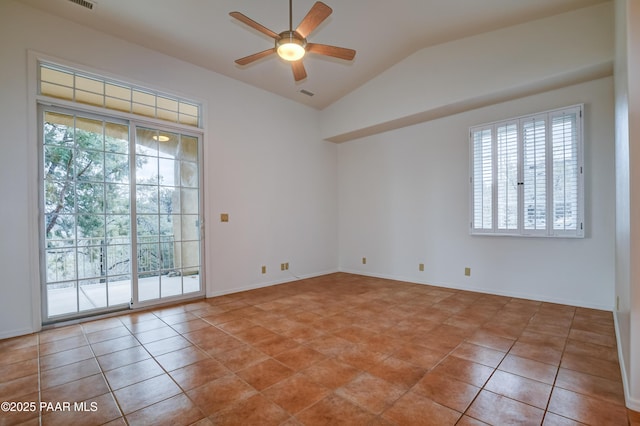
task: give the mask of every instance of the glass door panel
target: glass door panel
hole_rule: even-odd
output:
[[[129,138],[129,125],[122,123],[49,109],[43,111],[42,138],[42,200],[44,212],[42,226],[43,241],[44,313],[45,322],[61,318],[72,317],[90,311],[109,310],[129,303],[131,299],[130,227]]]
[[[201,292],[200,275],[200,212],[198,158],[198,138],[183,134],[138,127],[136,131],[135,150],[135,196],[136,226],[137,302],[145,302],[193,293]]]

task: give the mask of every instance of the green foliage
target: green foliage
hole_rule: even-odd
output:
[[[174,231],[180,228],[181,189],[170,174],[165,184],[157,164],[161,161],[167,163],[163,170],[177,169],[181,162],[159,157],[158,150],[149,153],[143,152],[130,156],[126,126],[56,113],[47,113],[44,124],[43,171],[44,197],[44,221],[47,256],[47,282],[62,285],[74,279],[106,279],[110,276],[130,274],[131,256],[138,258],[138,272],[155,273],[174,269]],[[135,200],[136,211],[137,247],[131,248],[131,190],[130,157],[134,159],[137,178]],[[138,144],[138,149],[144,152],[145,145]],[[197,194],[195,200],[197,210]]]
[[[122,153],[123,141],[102,134],[57,123],[45,122],[44,127],[45,232],[47,240],[72,239],[95,236],[104,237],[104,222],[105,204],[109,204],[110,210],[129,214],[129,201],[128,194],[123,194],[120,186],[105,184],[109,182],[129,184],[129,162],[127,153]],[[110,224],[111,233],[119,235],[128,235],[128,221],[112,220]]]

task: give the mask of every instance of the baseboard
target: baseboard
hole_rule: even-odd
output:
[[[626,406],[631,410],[640,412],[640,399],[632,397],[630,394],[629,377],[626,369],[625,356],[624,352],[622,351],[621,338],[618,315],[614,311],[614,325],[616,336],[618,356],[621,372],[624,391]]]
[[[636,398],[629,397],[626,392],[627,388],[625,386],[625,391],[626,407],[631,410],[638,412],[640,412],[640,399]]]
[[[25,329],[21,329],[6,331],[0,334],[0,340],[5,339],[22,336],[34,333],[35,331],[31,329],[23,328]]]
[[[539,297],[529,294],[506,291],[498,291],[491,289],[475,286],[465,286],[456,284],[428,281],[415,280],[415,278],[398,275],[382,274],[371,273],[357,270],[344,269],[340,269],[340,272],[379,278],[425,285],[455,290],[459,290],[475,292],[486,294],[517,298],[579,307],[608,311],[610,312],[614,309],[612,305],[581,303],[577,304],[575,300],[567,300],[559,298],[551,298]]]
[[[335,270],[330,270],[309,274],[297,275],[292,273],[287,277],[282,279],[264,282],[236,288],[218,291],[207,292],[206,298],[208,298],[226,295],[240,292],[253,290],[296,281],[304,279],[313,278],[321,276],[339,272],[336,268]]]

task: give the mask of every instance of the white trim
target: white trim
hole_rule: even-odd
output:
[[[630,395],[629,377],[626,369],[625,358],[621,343],[624,340],[621,338],[619,325],[618,312],[613,312],[614,322],[614,327],[616,336],[618,357],[621,373],[626,406],[626,407],[632,410],[640,412],[640,399],[634,398]]]
[[[28,177],[27,182],[28,190],[27,211],[28,223],[29,271],[28,278],[30,285],[32,305],[32,332],[39,332],[42,327],[42,310],[41,285],[42,279],[40,261],[40,243],[39,226],[40,220],[39,193],[39,150],[37,125],[38,119],[37,89],[38,85],[38,58],[28,51],[27,64],[27,127],[26,131],[27,135],[27,165]]]

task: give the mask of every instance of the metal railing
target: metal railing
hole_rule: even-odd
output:
[[[79,240],[77,246],[62,246],[54,249],[50,247],[47,251],[47,282],[52,283],[80,279],[95,279],[99,282],[109,276],[126,275],[131,274],[131,246],[128,238],[114,238],[107,241],[100,239],[87,239]],[[159,271],[170,273],[176,269],[176,255],[174,235],[150,235],[138,237],[138,242],[136,250],[137,270],[140,276],[155,275]]]

